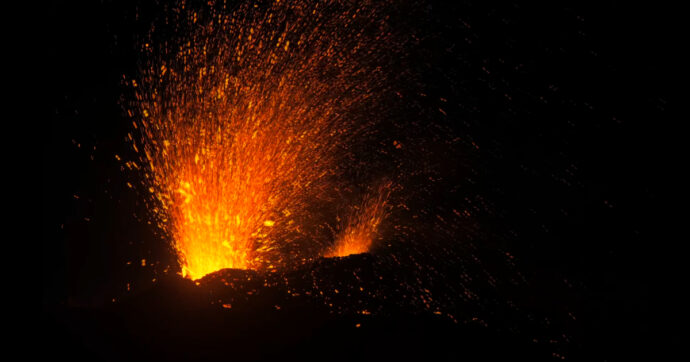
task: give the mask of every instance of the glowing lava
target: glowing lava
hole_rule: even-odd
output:
[[[325,256],[328,257],[339,257],[368,252],[371,248],[379,233],[379,226],[386,215],[388,210],[388,200],[392,183],[386,183],[378,187],[373,194],[366,195],[361,205],[353,207],[352,211],[341,227],[341,232],[338,236],[334,245]]]
[[[140,134],[140,139],[130,138],[146,173],[145,185],[151,196],[149,209],[153,211],[153,221],[171,240],[180,260],[183,275],[195,280],[222,268],[258,269],[275,267],[282,259],[279,249],[301,238],[306,224],[324,222],[308,212],[309,205],[316,200],[327,199],[338,171],[338,156],[351,138],[371,121],[356,118],[356,111],[376,102],[375,86],[382,90],[383,72],[374,60],[387,43],[388,32],[377,6],[334,1],[309,3],[300,1],[289,3],[276,1],[267,7],[244,4],[231,10],[217,2],[204,11],[187,9],[184,2],[165,19],[165,24],[174,24],[180,38],[156,43],[156,28],[141,50],[149,56],[140,80],[131,82],[136,94],[134,126]],[[384,201],[377,199],[365,203],[362,213],[354,219],[341,238],[336,254],[368,248],[381,217]]]

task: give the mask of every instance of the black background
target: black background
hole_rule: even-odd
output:
[[[445,109],[451,129],[469,140],[467,154],[447,156],[447,163],[472,161],[473,190],[462,191],[488,200],[498,216],[485,222],[513,236],[505,247],[516,255],[533,288],[526,292],[543,309],[558,309],[561,302],[577,310],[579,319],[573,332],[577,337],[568,359],[621,360],[636,356],[656,357],[669,354],[680,340],[673,327],[679,303],[676,280],[682,257],[675,251],[681,238],[669,234],[672,219],[661,205],[674,182],[668,170],[677,168],[672,123],[681,121],[668,115],[672,100],[671,85],[675,82],[674,49],[682,45],[673,41],[672,9],[636,7],[617,2],[537,4],[466,2],[431,2],[419,26],[431,37],[417,54],[424,92],[450,99]],[[146,17],[156,13],[156,4],[86,1],[49,3],[50,21],[47,27],[50,117],[43,128],[43,307],[42,330],[57,352],[91,358],[119,359],[108,351],[118,344],[100,344],[82,337],[100,328],[62,316],[66,309],[100,309],[118,295],[125,280],[146,279],[122,267],[124,261],[144,259],[174,263],[169,251],[137,213],[139,196],[124,185],[128,180],[113,155],[130,156],[125,138],[130,129],[119,102],[123,95],[122,76],[136,74],[138,57],[134,38],[147,30]],[[459,348],[454,357],[482,355],[471,350],[506,348],[508,342],[490,338],[468,343],[448,337],[446,328],[428,327],[437,349]],[[405,332],[391,333],[392,329],[418,328],[402,317],[388,321],[371,337],[393,340]],[[555,291],[564,279],[573,286],[565,295]],[[337,335],[342,328],[336,325],[326,330]]]

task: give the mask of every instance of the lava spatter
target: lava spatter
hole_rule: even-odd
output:
[[[369,252],[375,242],[379,236],[379,227],[388,212],[389,206],[388,200],[392,186],[392,182],[386,182],[374,190],[371,194],[367,194],[361,204],[353,207],[349,216],[345,218],[339,234],[336,239],[335,243],[325,255],[327,257],[339,257]]]
[[[355,4],[343,1],[305,2],[276,2],[258,4],[243,4],[231,9],[221,2],[197,11],[182,3],[170,11],[160,26],[154,28],[142,48],[145,59],[141,78],[130,82],[137,96],[132,109],[136,137],[130,137],[146,173],[144,184],[150,195],[152,220],[172,242],[185,276],[195,280],[222,268],[255,269],[273,268],[285,262],[284,249],[297,249],[306,240],[315,245],[302,249],[302,259],[319,255],[329,242],[304,234],[312,225],[332,222],[312,211],[316,205],[330,201],[339,176],[342,154],[358,133],[375,123],[376,119],[360,116],[377,104],[377,97],[388,88],[387,72],[380,66],[396,45],[381,11],[386,2],[366,2]],[[355,239],[370,239],[380,220],[384,200],[364,204],[363,216],[372,220],[358,221],[344,230],[340,243],[347,249]],[[157,42],[162,29],[169,29],[173,36]]]

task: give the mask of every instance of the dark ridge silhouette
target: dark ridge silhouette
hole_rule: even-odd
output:
[[[48,333],[52,334],[54,347],[70,351],[82,351],[91,360],[165,361],[288,360],[474,360],[519,359],[540,360],[550,357],[547,352],[518,336],[474,324],[456,323],[447,318],[422,311],[411,312],[410,306],[397,299],[393,287],[402,276],[375,256],[364,254],[344,258],[320,259],[308,266],[285,274],[226,269],[211,274],[195,282],[173,275],[164,276],[151,288],[102,309],[83,309],[67,308],[54,312]],[[317,279],[321,289],[340,288],[336,294],[329,290],[325,298],[312,287]],[[359,291],[361,286],[364,291],[390,292],[385,299]]]

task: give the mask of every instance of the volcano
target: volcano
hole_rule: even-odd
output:
[[[622,2],[560,3],[411,0],[106,1],[55,2],[44,6],[51,16],[42,34],[49,46],[27,42],[42,54],[37,93],[48,93],[48,111],[21,149],[42,149],[42,320],[36,358],[97,361],[486,360],[674,360],[683,355],[681,278],[685,260],[677,235],[668,235],[678,215],[660,201],[678,199],[672,188],[681,153],[669,127],[680,118],[670,113],[679,68],[672,65],[678,46],[668,8]]]
[[[284,274],[262,274],[246,270],[226,269],[213,273],[195,282],[177,275],[172,275],[162,279],[149,289],[100,309],[62,308],[56,311],[47,333],[52,335],[52,347],[60,350],[81,351],[83,356],[99,360],[186,361],[265,360],[406,360],[489,360],[506,359],[553,360],[550,354],[533,343],[510,333],[478,324],[456,323],[439,315],[415,312],[390,292],[400,289],[399,281],[409,276],[399,274],[400,270],[386,268],[383,261],[368,253],[344,258],[324,258],[307,267]],[[338,289],[338,293],[325,298],[312,287],[315,280],[332,280],[331,284],[321,284],[324,289]],[[379,313],[385,303],[385,313]]]

